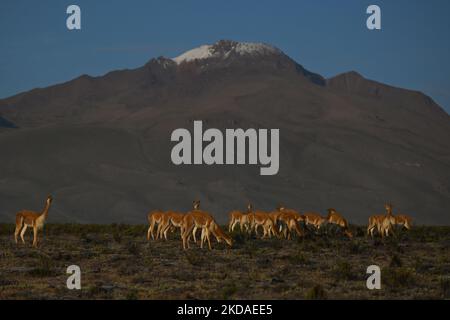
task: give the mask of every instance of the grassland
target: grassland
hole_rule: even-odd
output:
[[[0,223],[0,299],[446,299],[450,298],[450,227],[416,227],[408,233],[404,232],[386,241],[366,239],[363,227],[351,226],[356,238],[349,240],[333,235],[308,235],[304,238],[289,241],[276,239],[264,240],[233,233],[234,245],[230,250],[223,244],[214,243],[213,251],[201,250],[195,245],[189,251],[183,252],[178,234],[172,234],[169,241],[146,241],[146,225],[100,225],[50,224],[46,226],[38,249],[31,248],[31,229],[27,235],[27,245],[16,245],[13,240],[14,225]],[[382,290],[371,290],[366,289],[366,267],[374,263],[382,268]],[[66,286],[66,267],[73,264],[80,266],[82,274],[82,290],[68,290]]]

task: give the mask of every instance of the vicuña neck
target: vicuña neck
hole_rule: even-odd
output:
[[[40,216],[41,218],[42,216],[45,220],[47,218],[50,205],[50,202],[47,200],[46,204]]]

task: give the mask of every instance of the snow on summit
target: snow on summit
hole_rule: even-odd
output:
[[[212,45],[203,45],[201,46],[188,51],[173,59],[177,64],[179,64],[184,61],[189,61],[197,59],[203,59],[211,57],[213,54],[212,49],[211,51]]]
[[[258,55],[281,54],[280,50],[273,46],[262,43],[238,42],[226,40],[221,40],[212,45],[203,45],[188,51],[172,59],[174,61],[178,64],[198,59],[219,58],[227,58],[231,55]]]

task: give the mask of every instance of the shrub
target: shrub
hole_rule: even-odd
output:
[[[147,234],[147,226],[145,225],[128,225],[120,224],[117,228],[121,230],[123,235],[125,235],[133,237],[139,237]]]
[[[224,300],[230,299],[238,290],[237,285],[236,287],[235,283],[231,281],[224,285],[224,286],[222,290],[222,296]]]
[[[243,233],[235,231],[231,234],[231,235],[233,239],[233,246],[236,247],[240,246],[246,243],[246,238],[248,238],[248,234]]]
[[[363,250],[365,249],[360,241],[353,241],[349,243],[348,250],[350,254],[354,254],[355,255],[360,254],[365,251]]]
[[[187,251],[186,253],[185,251],[185,256],[188,262],[193,266],[201,266],[203,263],[203,258],[199,255]]]
[[[396,267],[400,267],[402,266],[402,262],[400,257],[396,254],[394,254],[393,256],[392,254],[391,260],[389,265],[391,268]]]
[[[414,283],[414,273],[412,269],[401,267],[395,268],[390,267],[383,269],[381,275],[382,283],[384,283],[392,289],[399,287],[403,287],[408,286]]]
[[[111,298],[112,290],[107,290],[110,288],[106,288],[100,283],[96,283],[95,285],[91,286],[89,286],[85,292],[88,297],[93,298],[97,298],[101,297],[102,299],[105,298]]]
[[[353,230],[351,230],[353,233],[355,237],[355,238],[360,237],[365,237],[366,233],[366,229],[365,227],[357,226],[351,226]]]
[[[140,248],[137,243],[130,241],[129,241],[126,246],[127,251],[131,254],[136,256],[140,254]]]
[[[292,264],[305,265],[309,263],[309,259],[306,257],[304,253],[300,252],[297,253],[288,257],[289,260]]]
[[[122,235],[120,231],[116,228],[114,228],[113,231],[112,235],[115,242],[120,243],[121,243],[122,239]]]
[[[15,230],[15,226],[13,224],[9,224],[4,223],[0,224],[0,235],[9,235],[13,234],[14,230]]]
[[[305,298],[309,300],[323,300],[327,299],[327,295],[325,290],[321,285],[317,285],[312,288],[306,293]]]
[[[42,255],[42,256],[39,257],[38,262],[36,267],[29,272],[31,276],[40,277],[49,277],[55,275],[54,267],[51,259],[48,257]]]
[[[127,294],[125,298],[127,299],[125,300],[137,300],[139,299],[138,295],[137,290],[133,289],[131,290],[127,293]]]
[[[353,271],[352,270],[351,265],[346,261],[341,261],[336,264],[333,269],[333,274],[337,281],[338,280],[349,280],[354,279],[355,275]]]
[[[442,295],[444,299],[449,299],[450,297],[450,277],[442,277],[440,280],[440,287]]]

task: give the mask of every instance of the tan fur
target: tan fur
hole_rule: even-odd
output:
[[[278,231],[283,237],[289,240],[293,234],[295,234],[300,237],[304,235],[304,233],[301,229],[299,222],[304,220],[304,216],[292,209],[288,209],[284,207],[279,207],[277,213],[277,218],[276,222],[279,224],[280,228]]]
[[[253,212],[249,213],[250,217],[249,216],[251,223],[251,229],[255,231],[256,236],[259,236],[258,232],[258,228],[261,227],[263,228],[263,233],[262,238],[269,238],[273,235],[277,235],[277,231],[276,229],[275,222],[276,216],[270,214],[266,212],[260,211],[251,211]]]
[[[25,210],[21,211],[16,214],[16,226],[14,235],[16,244],[19,240],[17,238],[20,232],[21,240],[25,245],[24,236],[28,226],[33,228],[33,247],[37,247],[38,238],[37,237],[39,230],[43,228],[46,220],[48,216],[49,209],[53,199],[50,194],[47,198],[45,206],[42,212],[38,213],[33,211]]]
[[[161,227],[159,230],[159,237],[162,238],[163,236],[166,241],[167,239],[167,235],[170,230],[172,230],[172,232],[178,228],[180,229],[180,235],[182,232],[182,223],[184,214],[177,212],[171,211],[167,211],[163,216],[162,222],[160,223]]]
[[[323,226],[326,221],[326,219],[319,214],[314,212],[305,212],[307,213],[303,213],[305,225],[314,227],[317,231]]]
[[[165,213],[159,210],[155,210],[148,213],[147,217],[149,224],[149,226],[147,234],[147,240],[150,240],[150,237],[155,240],[154,229],[156,225],[158,227],[156,235],[156,241],[159,237],[159,234],[160,226],[163,221],[163,220]]]
[[[395,224],[407,228],[405,229],[410,230],[412,226],[412,219],[410,216],[402,214],[400,214],[395,217]]]
[[[381,225],[381,235],[382,237],[386,236],[386,237],[390,235],[390,233],[393,234],[393,229],[395,225],[395,218],[392,214],[392,211],[389,211],[387,215],[385,215]]]
[[[380,235],[381,233],[381,225],[384,218],[384,215],[380,215],[374,215],[369,217],[369,221],[367,229],[367,235],[370,235],[373,239],[375,229],[377,230]]]
[[[347,237],[352,238],[353,236],[349,229],[348,223],[346,219],[333,208],[329,208],[331,209],[328,209],[327,221],[329,224],[333,224],[339,226]]]
[[[392,213],[392,205],[389,205],[389,208],[387,208],[388,213],[387,214],[384,219],[382,225],[382,230],[381,235],[384,236],[389,236],[390,234],[394,234],[394,228],[397,226],[405,227],[408,230],[410,230],[412,225],[412,219],[410,216],[402,214],[394,216]]]
[[[201,236],[200,247],[202,248],[205,241],[207,242],[210,250],[212,250],[210,240],[210,234],[213,234],[218,242],[225,241],[231,248],[232,244],[232,238],[225,234],[215,221],[211,215],[207,212],[200,210],[200,204],[199,200],[196,204],[194,201],[194,209],[183,216],[182,228],[183,232],[182,235],[183,249],[187,249],[190,247],[189,242],[191,234],[195,227],[202,230]]]
[[[246,212],[242,212],[237,210],[230,212],[229,217],[230,215],[230,220],[228,230],[229,232],[233,232],[237,224],[239,224],[241,233],[242,232],[247,231],[249,231],[250,227],[250,220],[248,214],[248,213],[252,211],[252,205],[248,204]]]
[[[393,233],[393,229],[396,223],[396,217],[392,214],[393,208],[392,204],[385,204],[386,215],[374,215],[369,218],[369,224],[367,230],[367,234],[373,237],[373,233],[375,228],[381,236],[383,238]]]

